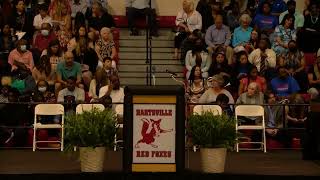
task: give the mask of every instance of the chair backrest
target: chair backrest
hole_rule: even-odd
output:
[[[213,113],[215,115],[222,115],[222,108],[218,105],[196,105],[193,110],[193,113],[196,114],[196,113],[201,115],[202,114],[205,112],[209,112],[208,111]]]
[[[60,104],[38,104],[37,106],[36,104],[35,111],[35,115],[64,115],[64,106]]]
[[[237,119],[237,116],[242,116],[253,117],[260,116],[264,117],[264,108],[262,106],[258,105],[238,105],[237,107],[236,105],[235,111],[235,115]]]
[[[76,110],[76,114],[80,114],[84,112],[85,111],[90,111],[95,108],[97,108],[99,110],[103,111],[105,108],[103,104],[79,104],[78,106],[77,104]]]

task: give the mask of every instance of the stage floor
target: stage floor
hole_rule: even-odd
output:
[[[303,176],[320,176],[320,161],[303,161],[301,152],[292,150],[279,150],[277,151],[271,151],[267,153],[252,151],[246,151],[238,153],[234,152],[228,153],[225,171],[226,174],[259,175],[272,175]],[[0,150],[0,174],[32,174],[34,173],[39,174],[48,173],[61,174],[76,173],[80,172],[80,167],[79,162],[76,157],[71,157],[64,153],[53,151],[41,151],[33,152],[29,150]],[[105,163],[105,170],[111,172],[119,172],[122,168],[122,156],[121,152],[116,152],[110,151],[107,155]],[[192,171],[199,171],[200,166],[199,161],[200,157],[198,152],[195,153],[190,151],[186,153],[186,168]]]

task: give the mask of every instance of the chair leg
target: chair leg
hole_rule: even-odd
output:
[[[64,129],[62,126],[61,133],[61,142],[60,146],[62,147],[60,147],[62,152],[64,149]]]
[[[117,151],[117,135],[115,133],[114,140],[114,151]]]
[[[37,150],[36,149],[36,128],[33,128],[33,151]]]
[[[263,129],[263,140],[264,146],[263,144],[264,152],[265,154],[266,152],[266,138],[265,129]]]

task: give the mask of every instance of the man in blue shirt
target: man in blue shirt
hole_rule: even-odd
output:
[[[278,70],[278,77],[273,78],[271,81],[271,87],[273,91],[277,96],[281,97],[286,98],[291,95],[298,92],[300,89],[299,85],[295,79],[291,76],[289,76],[285,68],[286,67],[279,67]]]
[[[258,7],[258,12],[256,12],[262,14],[261,7],[262,7],[264,2],[268,2],[271,6],[271,14],[274,16],[280,16],[281,13],[287,10],[287,6],[285,2],[282,0],[261,0]]]
[[[272,15],[271,12],[271,6],[268,2],[264,2],[261,8],[262,14],[260,14],[260,13],[256,15],[252,22],[252,24],[255,28],[260,30],[263,33],[267,35],[269,35],[273,33],[275,28],[278,24],[278,19],[277,17]]]

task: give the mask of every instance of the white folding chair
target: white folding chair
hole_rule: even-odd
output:
[[[119,104],[115,105],[115,106],[114,110],[117,116],[117,118],[122,118],[123,120],[123,114],[124,108],[123,104]],[[119,140],[117,136],[117,132],[115,135],[114,145],[115,143],[114,147],[114,151],[116,151],[119,144],[119,143],[123,143],[123,140]],[[118,130],[121,129],[123,129],[123,121],[122,123],[118,123]]]
[[[63,151],[64,145],[64,106],[60,104],[37,104],[35,108],[34,123],[33,128],[34,126],[33,145],[33,150],[34,152],[37,148],[40,149],[59,149],[62,151]],[[60,129],[61,131],[61,137],[60,141],[37,141],[37,130],[40,129]],[[61,120],[60,124],[53,124],[55,123],[49,124],[42,124],[39,122],[37,122],[37,117],[40,115],[49,115],[53,116],[57,115],[61,115]],[[54,148],[50,147],[42,148],[37,147],[37,143],[60,143],[60,147],[58,148]]]
[[[235,108],[236,128],[236,132],[238,135],[238,131],[241,130],[261,130],[262,132],[262,141],[260,142],[242,142],[238,141],[238,137],[237,140],[236,147],[236,151],[239,152],[239,144],[243,143],[256,144],[261,144],[261,151],[262,149],[265,153],[266,151],[266,141],[265,128],[265,124],[264,109],[262,106],[258,105],[239,105]],[[238,116],[251,117],[262,117],[262,121],[261,125],[239,125],[238,118]],[[244,148],[240,148],[243,150],[255,150],[257,149]]]
[[[202,114],[205,112],[211,111],[209,112],[211,112],[215,115],[222,115],[222,108],[218,105],[196,105],[193,110],[194,115],[195,113]]]
[[[105,108],[103,104],[79,104],[78,106],[77,104],[76,110],[76,114],[80,114],[84,112],[85,111],[90,111],[95,108],[101,111],[103,111]]]

